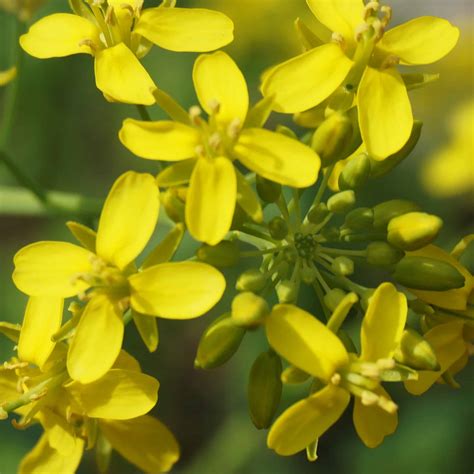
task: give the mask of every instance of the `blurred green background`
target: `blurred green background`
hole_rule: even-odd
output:
[[[320,440],[319,459],[315,464],[307,463],[304,455],[282,459],[265,447],[266,432],[256,431],[246,413],[246,381],[252,361],[265,346],[261,333],[248,333],[237,356],[225,366],[212,372],[194,370],[193,362],[199,335],[212,319],[227,309],[228,297],[208,316],[187,323],[160,320],[160,346],[155,354],[146,353],[133,327],[127,329],[126,348],[142,361],[144,371],[154,375],[161,381],[160,400],[154,413],[169,425],[182,444],[182,458],[173,472],[185,474],[263,474],[270,473],[365,474],[380,473],[452,474],[473,472],[474,462],[472,451],[473,425],[474,371],[467,368],[460,377],[461,391],[438,385],[422,398],[410,397],[398,386],[391,393],[399,405],[399,429],[376,450],[369,450],[359,441],[352,425],[350,411]],[[156,173],[156,165],[135,157],[120,145],[116,134],[123,118],[138,117],[135,107],[107,103],[95,87],[91,60],[87,55],[42,61],[25,56],[20,78],[20,94],[15,122],[8,151],[17,163],[46,188],[103,198],[117,176],[128,169]],[[418,149],[390,177],[374,181],[360,198],[365,205],[396,197],[416,200],[427,210],[442,216],[446,224],[438,242],[450,248],[461,236],[473,231],[473,189],[442,199],[425,191],[420,178],[433,152],[453,140],[448,121],[458,107],[473,99],[474,65],[474,12],[471,0],[448,1],[398,0],[393,3],[396,23],[421,15],[442,15],[458,25],[462,32],[460,42],[453,54],[439,63],[419,70],[442,73],[440,80],[424,89],[412,92],[415,115],[426,123]],[[257,100],[259,75],[266,67],[300,52],[291,22],[298,16],[309,17],[304,0],[180,0],[178,5],[216,8],[229,14],[236,24],[236,41],[225,49],[232,54],[245,72],[253,98]],[[19,217],[0,215],[0,318],[20,323],[26,299],[11,283],[12,257],[20,247],[33,241],[70,239],[62,218]],[[176,54],[155,48],[143,61],[156,83],[187,107],[196,103],[190,75],[195,54]],[[40,430],[15,431],[8,421],[0,423],[0,474],[14,474],[21,458],[35,443]],[[0,12],[0,71],[11,65],[13,18],[9,14]],[[53,12],[68,11],[66,1],[49,1],[36,13],[35,19]],[[139,472],[114,454],[111,472],[121,474]],[[302,396],[302,388],[288,387],[282,407]],[[470,158],[466,163],[466,172],[473,172],[474,124],[471,120]],[[16,184],[5,168],[0,165],[0,186]],[[79,471],[85,473],[95,473],[92,455],[87,455]],[[12,344],[0,340],[0,355],[3,361],[12,354]],[[273,115],[269,126],[290,122],[289,117]],[[193,243],[189,240],[181,254],[188,255]],[[157,110],[150,110],[154,119],[164,116]],[[0,107],[4,102],[5,91],[0,89]]]

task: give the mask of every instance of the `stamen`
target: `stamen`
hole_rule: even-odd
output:
[[[390,55],[385,58],[380,67],[383,71],[383,69],[388,69],[397,65],[400,63],[400,58],[394,55]]]
[[[210,137],[208,141],[209,145],[212,149],[216,151],[220,146],[222,142],[222,139],[219,133],[218,132],[214,132]]]
[[[201,121],[200,115],[201,117],[202,111],[202,110],[199,106],[195,105],[189,108],[189,115],[191,122],[195,125],[199,125]]]
[[[227,135],[232,139],[236,139],[241,130],[242,124],[241,120],[238,118],[234,118],[229,124],[227,130]]]
[[[359,42],[362,38],[363,34],[368,31],[370,27],[369,26],[367,23],[360,23],[355,29],[355,33],[354,35],[356,42]]]
[[[82,39],[78,44],[78,46],[87,46],[94,52],[96,52],[98,49],[97,45],[90,39]]]
[[[210,111],[211,114],[215,114],[214,115],[219,113],[221,105],[219,101],[216,99],[211,99],[208,103],[208,107]]]
[[[135,11],[131,5],[126,3],[124,3],[120,5],[120,7],[121,9],[129,11],[132,17],[135,16]]]
[[[333,32],[331,38],[331,42],[338,44],[341,48],[344,48],[345,44],[345,40],[342,34],[337,32]]]
[[[379,403],[380,397],[376,394],[370,391],[366,390],[364,390],[361,395],[361,403],[365,406],[372,406]]]
[[[335,373],[331,378],[330,380],[333,385],[339,385],[342,379],[341,380],[341,375],[339,373]]]
[[[374,16],[379,9],[380,7],[379,3],[376,1],[370,1],[364,8],[363,17],[366,22],[369,18]]]
[[[388,399],[385,397],[379,397],[377,404],[377,405],[385,411],[391,414],[397,413],[398,407],[393,401]]]
[[[383,358],[376,361],[376,365],[382,370],[390,370],[394,368],[396,364],[394,360],[392,359],[387,358]]]
[[[199,145],[195,147],[195,152],[198,157],[205,157],[206,153],[205,154],[205,149],[203,145]]]

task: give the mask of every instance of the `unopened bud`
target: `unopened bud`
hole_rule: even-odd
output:
[[[332,261],[331,267],[334,273],[338,275],[345,276],[350,275],[354,273],[354,264],[353,260],[352,260],[347,257],[343,256],[339,256]]]
[[[232,266],[238,263],[240,256],[240,252],[238,244],[235,241],[223,240],[219,244],[212,246],[204,244],[197,250],[196,255],[198,259],[203,262],[208,263],[214,266],[223,268]]]
[[[341,154],[352,137],[353,127],[351,122],[347,115],[339,112],[334,112],[317,128],[313,136],[311,146],[321,158],[323,168],[328,166],[345,157]]]
[[[276,202],[279,198],[281,193],[281,185],[272,181],[257,175],[256,182],[256,186],[257,192],[260,198],[264,201],[270,203]]]
[[[268,351],[259,355],[252,366],[249,377],[248,390],[248,399],[250,415],[255,426],[259,429],[268,428],[271,424],[279,404],[281,398],[282,388],[281,376],[282,366],[280,357],[272,351]]]
[[[184,222],[185,207],[185,203],[180,199],[176,188],[170,188],[160,195],[160,202],[163,206],[169,218],[178,223]]]
[[[350,190],[346,190],[333,195],[328,199],[327,206],[330,212],[339,213],[345,213],[349,211],[354,205],[356,200],[354,191]]]
[[[338,227],[334,226],[328,226],[330,227],[325,227],[320,233],[323,238],[327,241],[335,241],[339,240],[340,234],[340,230]]]
[[[249,269],[240,275],[237,280],[236,285],[236,289],[239,291],[248,291],[257,292],[262,290],[265,286],[267,282],[267,278],[265,276],[260,270],[256,269]]]
[[[288,226],[285,220],[279,216],[276,216],[269,222],[268,227],[271,237],[276,240],[281,240],[285,238],[288,234]]]
[[[329,215],[330,212],[327,207],[325,203],[321,203],[317,205],[312,207],[309,211],[307,217],[309,222],[310,222],[314,224],[319,224],[323,222],[325,218]]]
[[[377,205],[373,208],[374,212],[374,228],[381,230],[385,230],[387,227],[389,222],[394,218],[407,213],[417,211],[421,208],[416,203],[406,200],[392,200],[384,202]]]
[[[332,312],[334,312],[346,295],[346,293],[342,290],[338,288],[335,288],[330,291],[324,296],[324,303],[328,309]]]
[[[432,242],[437,236],[444,222],[439,217],[425,213],[419,212],[411,212],[392,219],[388,225],[388,232],[387,239],[389,243],[404,250],[413,251],[424,247]]]
[[[296,301],[297,293],[297,284],[289,280],[283,280],[277,285],[276,290],[279,302],[279,303],[284,304],[291,304]]]
[[[366,257],[367,261],[370,265],[381,266],[387,266],[392,265],[398,262],[404,256],[404,252],[383,241],[377,241],[369,244],[367,248],[367,252]]]
[[[413,256],[406,256],[398,262],[392,277],[399,283],[409,288],[421,290],[436,291],[444,291],[463,287],[465,283],[465,278],[455,267],[446,262],[425,257]]]
[[[370,161],[368,156],[365,152],[348,161],[339,177],[338,183],[341,190],[356,189],[366,184],[369,178],[371,169]]]
[[[435,352],[429,343],[422,336],[412,329],[406,329],[403,333],[399,346],[395,352],[394,357],[400,363],[419,370],[439,370],[439,364]]]
[[[277,133],[281,134],[293,139],[298,139],[298,138],[294,131],[288,127],[287,127],[283,125],[277,125],[276,130]]]
[[[310,375],[298,368],[294,366],[289,366],[283,371],[281,375],[281,379],[284,384],[290,384],[288,385],[296,384],[300,384],[305,382],[309,379]]]
[[[247,291],[239,294],[232,300],[232,319],[236,325],[248,329],[253,329],[261,325],[270,311],[266,300],[259,296],[251,292]]]
[[[348,228],[352,230],[360,231],[369,230],[372,228],[374,217],[374,211],[370,208],[365,208],[357,208],[351,211],[346,215],[344,225]]]
[[[211,369],[220,366],[229,360],[238,349],[245,334],[245,330],[235,325],[229,314],[224,314],[210,325],[203,334],[199,342],[196,358],[194,363],[195,367],[205,369]]]

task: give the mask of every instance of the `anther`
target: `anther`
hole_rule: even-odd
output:
[[[335,373],[331,378],[330,380],[333,385],[339,385],[342,379],[341,380],[341,375],[339,373]]]
[[[381,11],[383,15],[381,20],[384,27],[388,26],[392,18],[393,9],[389,6],[382,6],[381,9]]]
[[[214,132],[210,137],[208,141],[210,147],[215,151],[219,148],[222,142],[222,139],[219,133],[218,132]]]
[[[374,16],[377,11],[379,10],[380,6],[378,2],[376,1],[371,1],[365,6],[364,10],[363,17],[365,21]]]
[[[202,110],[199,106],[195,105],[189,108],[189,116],[192,123],[196,125],[199,125],[201,118],[200,120],[201,113],[202,115]]]
[[[219,101],[216,99],[211,99],[207,104],[211,114],[215,114],[214,115],[219,113],[221,105]]]
[[[98,48],[96,44],[90,39],[82,39],[78,44],[79,47],[83,46],[87,46],[94,52],[96,52]]]
[[[384,358],[376,361],[376,365],[382,370],[390,370],[394,368],[395,366],[396,365],[394,359]]]
[[[362,39],[363,34],[369,30],[370,26],[365,23],[361,23],[355,28],[355,32],[354,36],[357,43],[358,42]]]
[[[384,69],[388,69],[393,67],[399,64],[400,62],[400,58],[394,55],[388,55],[382,63],[380,68],[383,70]]]
[[[195,152],[198,157],[204,157],[205,155],[205,149],[203,145],[199,145],[195,147]]]
[[[227,130],[227,135],[232,139],[236,139],[241,130],[242,124],[241,120],[238,118],[234,118],[229,124]]]
[[[338,44],[342,48],[343,48],[345,44],[345,40],[342,34],[337,32],[333,32],[331,38],[331,42]]]
[[[124,3],[120,5],[120,7],[121,9],[129,11],[132,17],[135,16],[135,11],[131,5],[126,3]]]
[[[105,20],[106,24],[113,26],[116,24],[116,18],[113,5],[112,7],[110,4],[107,8],[105,16]]]
[[[376,394],[370,391],[366,390],[364,390],[361,394],[361,403],[365,406],[372,406],[379,403],[380,397]]]
[[[385,411],[391,414],[397,413],[398,407],[392,400],[388,399],[385,397],[379,397],[378,402],[377,400],[377,405]]]

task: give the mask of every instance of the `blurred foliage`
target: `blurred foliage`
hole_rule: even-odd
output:
[[[248,372],[263,343],[263,334],[248,334],[238,357],[222,368],[211,372],[194,370],[193,362],[198,339],[205,326],[229,306],[229,299],[225,299],[205,318],[185,323],[160,320],[160,331],[164,342],[154,354],[145,353],[134,329],[128,328],[126,348],[143,361],[143,370],[157,376],[163,384],[156,412],[177,435],[182,445],[182,459],[174,472],[186,474],[221,473],[229,474],[244,472],[248,474],[305,472],[367,474],[413,472],[417,474],[444,474],[472,472],[472,427],[474,383],[473,371],[466,370],[460,380],[464,388],[461,392],[438,385],[420,400],[400,390],[393,395],[400,407],[400,424],[397,432],[375,451],[365,448],[357,438],[348,415],[320,441],[319,461],[313,466],[302,455],[291,458],[280,458],[265,447],[266,433],[255,429],[248,416],[245,396]],[[47,188],[103,197],[117,176],[128,169],[156,172],[154,164],[136,158],[119,144],[117,132],[125,117],[138,117],[135,107],[106,103],[95,87],[90,57],[82,56],[44,61],[25,56],[20,77],[20,99],[9,149],[15,160]],[[421,168],[426,158],[449,141],[449,117],[456,107],[473,97],[473,9],[471,1],[429,2],[417,1],[396,1],[396,21],[423,14],[443,15],[462,27],[462,41],[452,55],[437,65],[441,76],[438,82],[412,94],[416,116],[425,122],[423,137],[417,150],[391,177],[378,180],[360,197],[366,204],[396,196],[417,201],[430,212],[439,214],[446,222],[440,241],[450,246],[473,228],[472,193],[443,201],[426,195],[420,181]],[[227,48],[247,74],[254,99],[258,97],[257,89],[259,77],[265,68],[298,52],[298,45],[291,25],[296,17],[307,13],[304,0],[180,0],[179,5],[217,8],[232,17],[236,25],[236,41]],[[0,298],[3,320],[21,322],[26,297],[15,290],[11,280],[12,256],[21,246],[36,240],[70,239],[62,219],[0,217]],[[143,61],[158,85],[175,96],[186,108],[196,103],[191,78],[194,54],[176,54],[156,49]],[[0,473],[14,474],[20,458],[33,446],[39,431],[18,432],[5,422],[0,425]],[[12,16],[2,12],[0,16],[0,71],[10,66]],[[53,0],[39,10],[34,19],[53,12],[68,11],[67,3]],[[137,472],[116,455],[111,472],[123,474]],[[298,398],[301,388],[288,387],[282,408]],[[0,167],[0,184],[16,184],[4,168]],[[10,355],[13,346],[1,340],[0,354],[3,360]],[[86,457],[80,472],[95,472],[92,457]],[[272,123],[289,121],[288,117],[273,117]],[[471,135],[471,161],[465,164],[472,167],[474,148]],[[163,117],[157,108],[151,112],[154,118]],[[0,90],[0,107],[4,96]]]

